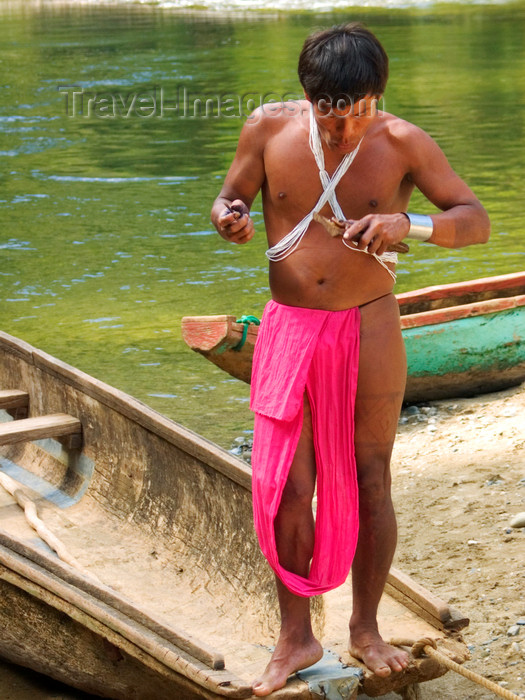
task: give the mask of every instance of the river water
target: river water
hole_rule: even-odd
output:
[[[229,246],[212,231],[208,212],[231,160],[242,123],[251,108],[263,101],[300,97],[295,61],[305,36],[314,28],[359,19],[378,34],[391,58],[391,75],[383,107],[427,129],[447,153],[453,166],[477,193],[491,214],[493,233],[490,244],[454,252],[415,243],[399,265],[397,291],[524,269],[522,209],[525,201],[525,2],[443,5],[385,2],[380,6],[330,10],[338,4],[297,2],[298,12],[279,11],[279,0],[265,3],[266,11],[248,11],[245,0],[210,2],[206,10],[180,10],[182,3],[114,3],[15,2],[0,0],[0,328],[123,390],[228,449],[237,435],[249,434],[248,387],[224,375],[185,347],[179,331],[183,315],[226,313],[260,315],[268,296],[264,232],[259,200],[253,206],[258,235],[249,246]],[[433,209],[416,193],[411,209],[431,213]]]
[[[492,216],[493,236],[489,245],[453,252],[415,243],[400,264],[397,291],[445,282],[520,270],[524,267],[523,226],[525,143],[525,4],[480,6],[466,5],[292,13],[179,12],[130,4],[16,3],[0,1],[0,52],[2,73],[0,96],[0,327],[135,396],[178,421],[225,446],[251,426],[247,387],[225,376],[186,348],[179,333],[183,315],[225,313],[259,315],[268,296],[264,232],[258,201],[253,209],[259,235],[248,247],[228,245],[212,231],[208,212],[229,164],[244,116],[255,102],[300,95],[295,62],[304,37],[312,28],[350,19],[364,20],[379,36],[391,56],[391,77],[385,97],[385,108],[421,125],[441,144],[455,168],[479,195]],[[412,210],[431,212],[432,208],[415,195]],[[211,105],[207,116],[201,106],[207,99]]]

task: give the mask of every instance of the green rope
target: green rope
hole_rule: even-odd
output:
[[[241,339],[237,345],[233,347],[233,350],[240,351],[243,347],[246,341],[248,330],[250,324],[256,325],[260,325],[260,320],[256,317],[252,315],[243,315],[242,317],[236,320],[236,323],[240,323],[244,324],[243,333]]]

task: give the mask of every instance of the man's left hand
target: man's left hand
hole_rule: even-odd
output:
[[[394,214],[370,214],[358,220],[348,221],[342,238],[349,241],[354,241],[359,249],[378,255],[385,253],[388,247],[400,242],[408,234],[410,227],[410,222],[405,214],[401,213]]]

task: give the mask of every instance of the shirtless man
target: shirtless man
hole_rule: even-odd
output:
[[[247,243],[255,233],[249,211],[256,194],[261,190],[269,250],[272,313],[302,313],[308,327],[309,315],[357,313],[358,374],[353,421],[359,532],[352,565],[353,607],[350,620],[350,652],[380,677],[401,671],[408,665],[408,655],[382,641],[377,627],[377,610],[396,545],[396,522],[390,494],[390,459],[405,386],[406,360],[400,329],[398,306],[393,294],[395,262],[384,253],[408,236],[450,249],[488,241],[490,227],[487,214],[475,195],[450,166],[437,144],[422,129],[377,108],[388,78],[388,59],[376,37],[359,24],[350,24],[315,33],[306,40],[299,61],[299,75],[305,94],[305,101],[260,107],[243,126],[235,157],[212,211],[212,221],[222,238],[237,244]],[[319,470],[318,443],[314,418],[317,410],[314,393],[302,383],[298,434],[275,515],[270,521],[271,531],[258,531],[260,541],[274,538],[277,556],[264,541],[263,550],[276,572],[281,616],[280,635],[270,663],[253,688],[258,697],[284,686],[289,675],[318,661],[323,649],[312,633],[308,594],[327,589],[309,587],[312,577],[324,578],[325,567],[315,564],[314,542],[318,534],[312,513],[312,499]],[[298,233],[297,224],[315,208],[330,218],[338,204],[348,221],[343,237],[331,238],[319,223],[306,219]],[[413,222],[406,213],[411,195],[416,186],[440,212]],[[355,156],[335,189],[336,203],[318,201],[338,165],[352,152]],[[265,485],[274,467],[253,462],[254,478]],[[274,445],[274,439],[258,427],[257,405],[254,445]],[[256,522],[266,517],[255,494]],[[316,158],[310,144],[312,137],[322,152]],[[295,228],[294,240],[287,246],[281,242]],[[346,484],[337,477],[338,491],[345,495]],[[287,366],[282,353],[275,362]],[[320,179],[323,158],[327,174]],[[272,348],[264,362],[279,352]],[[353,435],[348,424],[339,428]]]

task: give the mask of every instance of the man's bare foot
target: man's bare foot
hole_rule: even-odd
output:
[[[322,658],[324,652],[319,642],[312,636],[305,645],[298,643],[297,639],[285,640],[280,638],[277,644],[271,659],[260,679],[254,682],[253,691],[256,696],[265,696],[280,688],[284,687],[289,676],[297,671],[304,669],[314,664]]]
[[[403,671],[409,665],[410,659],[409,655],[404,651],[385,642],[383,640],[377,631],[368,631],[361,633],[355,631],[350,635],[349,651],[351,655],[360,660],[376,675],[380,677],[387,677],[393,672],[395,673]]]

